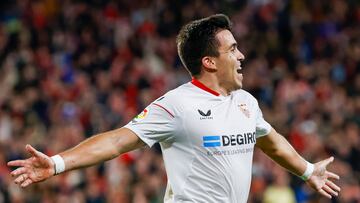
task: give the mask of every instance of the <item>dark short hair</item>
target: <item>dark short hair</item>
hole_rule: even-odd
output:
[[[205,56],[212,56],[216,57],[219,56],[218,48],[220,45],[218,41],[215,36],[219,31],[227,29],[227,30],[231,30],[231,23],[229,19],[226,15],[222,14],[217,14],[201,19],[192,21],[182,27],[178,35],[176,40],[178,53],[181,60],[186,69],[189,71],[192,76],[196,76],[200,74],[202,64],[201,59]]]

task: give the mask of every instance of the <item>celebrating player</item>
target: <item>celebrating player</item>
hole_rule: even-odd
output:
[[[313,164],[306,161],[295,151],[285,138],[276,132],[264,119],[256,99],[242,88],[243,77],[241,63],[246,57],[238,50],[236,41],[231,32],[231,23],[226,15],[219,14],[190,22],[181,29],[177,39],[178,53],[184,66],[193,78],[191,82],[182,85],[175,89],[170,91],[152,103],[129,123],[122,128],[96,135],[89,138],[73,148],[50,157],[27,145],[26,149],[32,156],[25,160],[9,161],[8,166],[19,166],[10,174],[15,177],[15,182],[22,187],[45,180],[55,175],[74,169],[90,166],[116,157],[123,153],[136,149],[145,145],[151,146],[156,143],[160,143],[168,178],[168,184],[164,202],[228,202],[234,203],[247,201],[251,180],[252,161],[254,146],[258,147],[273,160],[294,174],[300,177],[319,193],[326,197],[337,196],[340,188],[329,179],[339,179],[338,175],[326,170],[327,165],[333,161],[332,157]]]

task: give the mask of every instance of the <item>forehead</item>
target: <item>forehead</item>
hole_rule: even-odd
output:
[[[227,48],[231,46],[235,43],[236,43],[236,39],[235,41],[234,37],[230,31],[225,29],[226,30],[222,30],[215,35],[215,36],[219,42],[220,44],[220,48],[219,46],[220,50],[222,48]]]

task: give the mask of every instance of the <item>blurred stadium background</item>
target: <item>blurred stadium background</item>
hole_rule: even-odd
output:
[[[208,1],[142,0],[1,0],[0,5],[0,202],[19,203],[51,202],[86,203],[116,202],[155,203],[161,202],[166,184],[166,176],[159,147],[134,151],[101,165],[60,175],[40,184],[22,190],[12,182],[6,162],[10,160],[28,157],[24,152],[25,143],[29,143],[47,154],[52,155],[75,145],[82,140],[94,134],[123,126],[153,100],[174,87],[190,80],[189,76],[182,66],[176,52],[175,37],[181,25],[193,19],[217,13],[224,13],[230,16],[234,24],[233,31],[241,50],[245,55],[245,88],[259,99],[265,117],[279,132],[283,134],[304,157],[313,162],[332,155],[336,158],[330,169],[341,175],[341,180],[337,182],[342,188],[339,198],[328,200],[321,198],[312,191],[298,178],[282,170],[260,152],[256,152],[254,157],[253,178],[249,203],[305,203],[309,202],[360,203],[360,0],[247,0]]]

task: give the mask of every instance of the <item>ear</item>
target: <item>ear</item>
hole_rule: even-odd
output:
[[[206,56],[202,58],[202,66],[204,67],[205,71],[212,72],[216,72],[217,70],[216,64],[215,60],[212,57]]]

